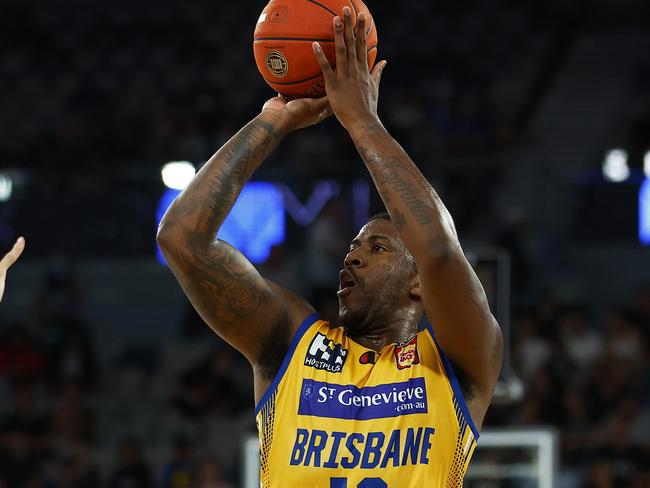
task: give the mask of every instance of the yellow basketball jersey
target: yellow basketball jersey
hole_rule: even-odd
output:
[[[332,488],[355,488],[460,487],[478,437],[450,362],[436,344],[433,330],[429,327],[406,343],[390,345],[378,353],[366,348],[348,338],[343,328],[333,328],[313,314],[299,327],[277,375],[256,408],[256,418],[260,438],[261,484],[263,488],[309,487]]]

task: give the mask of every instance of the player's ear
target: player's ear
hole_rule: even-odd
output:
[[[419,275],[416,274],[410,281],[409,294],[412,298],[416,300],[420,300],[421,299],[421,295]]]

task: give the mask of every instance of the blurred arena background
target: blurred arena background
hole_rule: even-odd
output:
[[[189,165],[168,166],[164,184],[160,169],[169,162],[186,161],[196,169],[273,95],[257,73],[252,54],[252,29],[265,0],[228,2],[0,0],[0,253],[6,252],[19,234],[27,238],[26,253],[9,274],[5,299],[0,306],[0,487],[244,487],[244,442],[255,431],[251,375],[245,360],[203,325],[167,268],[158,260],[154,239],[158,217],[182,185]],[[650,3],[645,0],[402,0],[398,2],[367,0],[380,32],[380,57],[390,61],[382,82],[381,117],[441,194],[455,218],[464,246],[476,264],[509,340],[503,380],[484,427],[497,431],[538,429],[557,434],[555,487],[649,487],[650,445],[650,60]],[[306,295],[326,319],[336,313],[337,273],[350,237],[369,214],[379,209],[379,200],[345,131],[333,121],[289,137],[257,174],[223,236],[246,251],[265,276]],[[471,487],[537,487],[525,476],[500,479],[487,472],[485,479],[466,482]],[[519,454],[478,454],[475,463],[486,460],[517,462]]]

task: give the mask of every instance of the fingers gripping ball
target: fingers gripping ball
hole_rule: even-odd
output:
[[[366,32],[369,68],[373,67],[377,56],[378,36],[374,21],[366,5],[360,0],[271,0],[258,19],[254,35],[254,53],[257,66],[264,79],[274,91],[278,92],[289,98],[317,98],[325,95],[325,87],[321,69],[313,53],[312,43],[318,40],[330,64],[335,65],[335,53],[333,19],[336,15],[342,16],[343,7],[348,6],[352,11],[352,22],[356,23],[357,15],[362,12],[366,15]]]

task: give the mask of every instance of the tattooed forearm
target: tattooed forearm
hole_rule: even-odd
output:
[[[359,151],[363,158],[371,167],[376,172],[379,191],[383,194],[390,191],[397,194],[401,203],[408,209],[410,213],[420,225],[426,226],[432,224],[434,220],[431,204],[428,198],[417,190],[411,175],[402,175],[406,170],[402,161],[394,157],[383,159],[377,156],[366,147],[359,147]],[[406,219],[395,206],[396,219],[394,223],[399,228],[406,224]],[[391,204],[394,200],[389,197]]]
[[[227,216],[246,182],[261,163],[277,144],[282,134],[276,130],[272,120],[259,116],[243,128],[218,151],[204,166],[189,185],[169,208],[162,221],[158,234],[158,240],[171,268],[192,303],[202,316],[217,332],[238,343],[244,344],[245,340],[236,341],[249,331],[243,324],[249,324],[257,318],[263,309],[268,309],[273,295],[268,282],[262,278],[239,252],[224,242],[215,241],[215,235]]]
[[[216,230],[226,217],[244,185],[261,162],[271,151],[277,143],[277,136],[272,125],[262,121],[254,121],[246,126],[227,143],[214,157],[220,164],[222,170],[208,181],[208,191],[206,197],[207,206],[204,210],[210,229]]]
[[[418,249],[443,249],[457,238],[451,217],[437,194],[406,153],[386,131],[380,123],[361,126],[351,132],[352,137],[392,218],[393,222],[407,245],[415,255]]]
[[[260,119],[255,119],[247,125],[220,149],[206,164],[192,182],[174,202],[163,219],[163,226],[179,225],[192,233],[204,236],[206,244],[212,241],[216,232],[225,219],[246,182],[264,159],[277,144],[280,138],[272,124]]]

